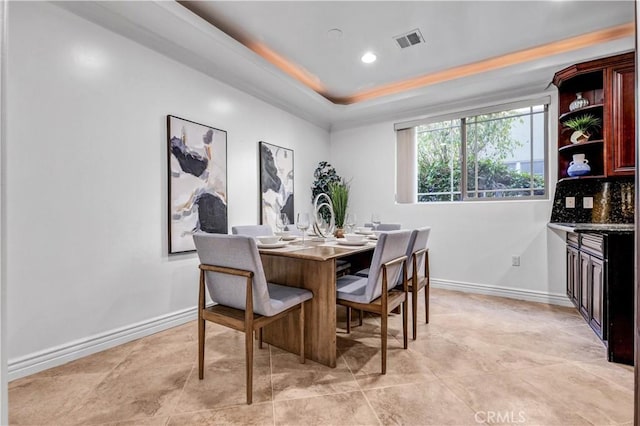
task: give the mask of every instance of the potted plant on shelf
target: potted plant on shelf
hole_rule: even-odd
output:
[[[570,141],[574,144],[587,141],[591,136],[593,132],[601,128],[601,119],[591,114],[585,114],[569,119],[563,123],[567,130],[574,130],[570,137]]]
[[[335,235],[338,239],[344,236],[344,225],[348,202],[349,194],[349,184],[342,179],[338,182],[333,182],[329,184],[329,194],[332,201],[336,228]]]

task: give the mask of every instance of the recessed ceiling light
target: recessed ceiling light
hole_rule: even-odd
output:
[[[339,39],[341,38],[343,34],[342,30],[338,29],[339,28],[335,28],[327,31],[327,37],[331,39]]]
[[[372,63],[376,61],[377,57],[374,53],[370,52],[366,52],[361,58],[362,62],[367,63],[367,64]]]

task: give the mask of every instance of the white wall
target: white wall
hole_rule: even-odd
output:
[[[329,157],[329,134],[321,129],[80,18],[50,3],[11,2],[9,8],[8,110],[6,180],[6,266],[8,293],[8,352],[11,377],[21,376],[135,337],[136,331],[151,332],[154,326],[169,326],[174,312],[182,322],[193,313],[197,298],[197,263],[195,255],[167,256],[167,191],[166,114],[175,115],[228,131],[229,225],[259,222],[258,142],[262,140],[295,150],[296,209],[308,209],[313,172],[319,160]]]
[[[557,151],[553,148],[556,144],[557,127],[551,118],[550,123],[549,177],[550,195],[549,200],[448,203],[395,204],[395,141],[394,122],[384,122],[356,128],[331,132],[331,159],[339,174],[352,181],[350,207],[357,215],[360,222],[368,221],[373,210],[380,213],[382,222],[400,222],[405,227],[432,226],[430,241],[431,275],[436,286],[563,304],[570,304],[565,295],[564,267],[565,263],[563,235],[546,229],[550,216],[557,171]],[[521,256],[521,267],[511,266],[511,255]],[[557,117],[557,111],[551,106],[548,116]],[[551,93],[555,105],[555,93]]]
[[[0,3],[0,424],[8,424],[7,349],[7,343],[6,332],[7,328],[6,319],[6,310],[7,306],[6,289],[5,269],[6,250],[4,235],[4,224],[6,203],[4,201],[4,178],[6,158],[5,154],[6,118],[6,55],[7,39],[6,35],[7,27],[6,23],[7,19],[7,2]]]

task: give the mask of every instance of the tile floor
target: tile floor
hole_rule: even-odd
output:
[[[100,424],[137,425],[248,424],[283,425],[475,424],[596,425],[631,424],[633,417],[633,368],[606,362],[604,347],[574,309],[435,289],[431,299],[432,314],[430,324],[420,324],[417,341],[410,342],[408,351],[401,348],[401,316],[395,316],[390,322],[388,374],[380,376],[379,320],[371,316],[348,336],[343,329],[337,330],[339,357],[335,370],[309,361],[301,366],[295,356],[273,347],[257,350],[254,362],[254,404],[248,407],[245,403],[243,334],[208,323],[205,380],[197,380],[197,324],[193,322],[9,383],[10,423],[15,425]],[[424,319],[424,306],[420,307],[420,317]]]

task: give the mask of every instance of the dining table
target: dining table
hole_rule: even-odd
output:
[[[365,268],[369,267],[376,242],[372,236],[357,245],[350,245],[344,240],[329,239],[320,241],[306,240],[304,244],[299,239],[285,244],[275,244],[270,247],[258,246],[265,275],[269,282],[307,289],[313,293],[313,298],[304,303],[304,323],[305,357],[329,367],[335,367],[337,358],[336,339],[336,280],[337,262],[344,261],[349,263],[349,270],[353,273]],[[263,342],[296,354],[300,348],[298,316],[290,315],[263,327]]]

